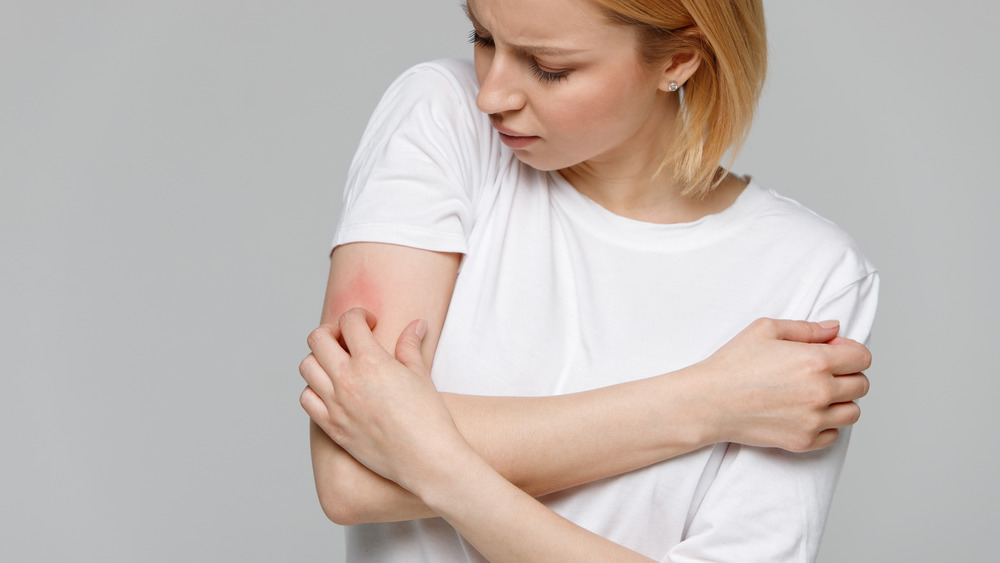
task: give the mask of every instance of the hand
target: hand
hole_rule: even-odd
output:
[[[869,381],[862,371],[871,365],[871,354],[862,344],[836,336],[840,323],[830,322],[818,323],[759,319],[698,366],[707,368],[713,391],[705,397],[715,414],[708,416],[716,425],[715,441],[727,441],[759,446],[770,446],[798,452],[823,448],[834,443],[839,435],[838,429],[856,423],[860,416],[860,407],[854,402],[868,393]]]
[[[362,309],[353,309],[343,314],[336,326],[323,326],[310,333],[308,344],[312,352],[300,365],[300,373],[308,384],[299,400],[312,420],[337,443],[369,469],[412,490],[413,483],[439,473],[434,466],[449,458],[450,451],[469,447],[459,433],[445,405],[433,384],[420,352],[420,344],[426,330],[426,322],[415,321],[406,327],[398,339],[394,359],[377,341],[371,331],[376,321],[373,315]]]

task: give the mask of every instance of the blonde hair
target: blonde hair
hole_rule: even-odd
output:
[[[764,15],[761,0],[594,0],[605,9],[613,22],[638,27],[641,59],[650,65],[676,55],[694,53],[701,58],[700,66],[683,86],[680,111],[674,142],[660,169],[668,170],[684,188],[684,195],[703,197],[719,185],[724,177],[719,168],[728,151],[730,156],[724,168],[728,170],[748,133],[765,78],[767,60]]]

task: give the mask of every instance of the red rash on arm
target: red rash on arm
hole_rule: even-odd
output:
[[[326,324],[333,323],[346,311],[354,307],[362,307],[373,313],[377,318],[382,312],[382,297],[378,286],[364,264],[351,270],[347,275],[339,276],[336,282],[336,289],[330,295],[326,304],[322,322]]]
[[[377,317],[377,324],[373,331],[377,339],[387,351],[393,351],[401,332],[412,321],[423,318],[428,324],[428,331],[423,341],[422,349],[429,364],[432,360],[453,290],[460,259],[459,254],[422,250],[404,246],[378,243],[351,243],[336,247],[331,256],[330,272],[320,325],[335,325],[343,313],[354,307],[362,307]]]

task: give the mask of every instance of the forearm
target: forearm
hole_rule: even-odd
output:
[[[504,478],[534,497],[639,468],[711,443],[708,432],[702,429],[706,416],[695,411],[699,403],[688,398],[700,396],[693,387],[705,379],[695,377],[694,367],[680,372],[565,396],[529,398],[513,397],[489,397],[443,394],[458,428],[474,450]],[[312,442],[314,471],[322,505],[329,518],[340,524],[409,520],[437,515],[410,492],[366,469],[313,425]]]
[[[444,518],[487,559],[494,562],[603,561],[651,561],[646,557],[582,528],[558,515],[507,481],[469,448],[441,464],[430,474],[430,478],[419,479],[406,483]]]
[[[534,398],[502,398],[449,395],[443,396],[458,429],[475,450],[507,480],[536,496],[643,467],[716,442],[732,442],[802,451],[826,447],[836,439],[837,429],[854,423],[859,413],[853,401],[867,392],[867,378],[854,372],[867,368],[871,357],[863,346],[845,340],[833,346],[808,342],[824,342],[834,336],[838,327],[788,321],[768,321],[755,323],[705,361],[673,373],[571,395]],[[314,439],[315,467],[321,499],[333,499],[355,508],[356,521],[389,521],[429,517],[432,513],[395,485],[374,476],[333,444]]]
[[[677,372],[584,392],[552,397],[486,397],[445,394],[445,400],[460,431],[478,453],[507,480],[534,497],[633,470],[686,453],[715,441],[712,431],[711,413],[705,412],[704,403],[695,399],[704,397],[706,378],[698,377],[698,365]]]

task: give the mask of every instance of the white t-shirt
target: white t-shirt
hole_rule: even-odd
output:
[[[419,65],[403,74],[389,89],[372,118],[350,172],[335,245],[361,241],[382,242],[465,254],[431,374],[439,390],[480,395],[542,396],[579,391],[669,372],[704,359],[758,317],[842,321],[841,335],[866,342],[875,313],[878,279],[874,269],[847,235],[829,221],[751,181],[731,208],[691,223],[660,225],[616,216],[578,192],[556,172],[541,172],[520,163],[500,141],[475,103],[477,84],[470,62],[449,60]],[[802,454],[730,444],[717,444],[646,468],[549,495],[541,499],[552,509],[580,525],[650,557],[664,561],[805,561],[814,559],[847,445],[847,432],[838,444],[821,451]],[[397,523],[360,525],[347,529],[349,561],[483,561],[482,557],[440,518]]]

